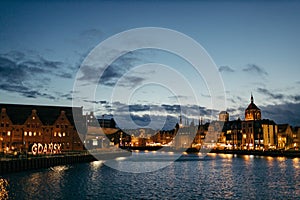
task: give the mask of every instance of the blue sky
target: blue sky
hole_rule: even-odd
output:
[[[243,118],[243,112],[249,102],[251,91],[254,96],[256,104],[261,108],[263,117],[273,119],[279,123],[290,123],[294,125],[300,125],[300,93],[299,62],[300,42],[299,35],[300,3],[296,1],[242,1],[113,1],[1,1],[0,6],[0,101],[4,103],[14,103],[64,105],[72,105],[71,99],[75,77],[80,65],[89,52],[99,43],[113,35],[132,28],[149,27],[160,27],[172,29],[184,33],[202,45],[214,61],[223,79],[226,95],[226,106],[233,119],[239,117]],[[149,116],[149,107],[156,108],[155,113],[159,116],[159,105],[175,106],[168,110],[174,118],[179,113],[176,104],[170,97],[173,95],[160,88],[153,95],[138,93],[133,96],[132,104],[146,105],[144,112],[139,109],[132,115],[139,119]],[[160,51],[144,51],[125,56],[125,60],[130,61],[127,65],[142,64],[155,61],[172,66],[176,69],[184,71],[190,77],[194,76],[189,70],[188,64],[176,57]],[[96,104],[98,115],[109,114],[111,109],[119,109],[129,102],[118,102],[118,108],[113,108],[108,95],[98,94]],[[204,118],[208,120],[211,107],[208,92],[202,79],[196,76],[195,81],[199,79],[199,89],[202,96],[200,106]],[[107,82],[122,76],[117,73],[108,73]],[[120,61],[111,72],[122,72],[118,68],[124,67],[124,63]],[[145,77],[135,76],[134,83],[141,84]],[[112,86],[107,83],[102,90],[112,90]],[[188,97],[182,106],[189,105]],[[146,86],[144,92],[152,89]],[[163,99],[155,98],[165,96]],[[90,102],[94,100],[85,99]]]

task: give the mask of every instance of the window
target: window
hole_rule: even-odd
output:
[[[4,123],[1,123],[1,127],[4,127]]]
[[[9,130],[7,133],[7,136],[10,136],[11,134],[11,132]]]
[[[27,132],[25,130],[24,135],[25,136],[27,136]]]
[[[6,127],[9,127],[9,123],[6,123]]]
[[[36,136],[36,132],[35,131],[33,135]]]
[[[39,136],[41,136],[41,132],[39,132]]]
[[[56,137],[57,133],[55,131],[54,133],[54,137]]]
[[[63,133],[63,137],[66,135],[64,131]]]
[[[298,136],[295,134],[293,134],[293,138],[296,138]]]
[[[56,128],[59,128],[59,125],[56,125]]]
[[[32,132],[30,130],[29,132],[29,136],[32,136]]]

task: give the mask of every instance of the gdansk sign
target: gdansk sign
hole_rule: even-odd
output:
[[[33,155],[40,154],[45,154],[49,153],[52,154],[56,154],[61,153],[61,144],[54,143],[53,145],[53,143],[45,144],[38,143],[34,143],[31,148],[31,151]]]

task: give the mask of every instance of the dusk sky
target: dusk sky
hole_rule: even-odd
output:
[[[91,50],[104,40],[120,32],[135,28],[150,27],[158,27],[170,29],[180,32],[190,37],[200,44],[207,52],[216,65],[224,83],[226,98],[226,109],[231,114],[231,119],[244,118],[244,111],[250,102],[250,96],[252,91],[256,104],[262,111],[262,117],[272,119],[278,123],[289,123],[293,125],[300,125],[300,80],[299,76],[300,68],[300,28],[299,24],[300,16],[300,2],[294,1],[250,1],[246,2],[230,1],[113,1],[0,1],[0,103],[9,103],[48,105],[72,105],[72,96],[75,91],[73,87],[76,76],[81,64]],[[180,73],[184,74],[191,84],[199,88],[200,113],[205,120],[210,120],[210,111],[216,109],[210,103],[210,94],[205,85],[205,77],[195,77],[193,72],[185,61],[169,53],[157,50],[141,50],[124,56],[115,62],[100,81],[101,86],[94,99],[81,99],[85,102],[96,104],[96,115],[111,114],[123,108],[129,103],[121,100],[112,103],[108,91],[112,91],[118,81],[135,66],[154,62],[171,66]],[[129,104],[135,118],[142,121],[149,113],[149,108],[157,116],[166,114],[160,111],[162,107],[173,119],[178,119],[180,111],[171,91],[155,86],[147,85],[132,95]],[[159,66],[149,67],[149,71],[145,72],[136,70],[127,77],[128,84],[121,84],[118,93],[126,96],[128,88],[145,83],[151,71],[159,71]],[[183,93],[174,95],[183,100],[181,106],[195,106],[189,100],[189,96]],[[174,76],[158,76],[165,72],[161,71],[152,75],[171,83]],[[181,81],[173,83],[173,87],[182,87]],[[198,118],[191,113],[191,118]],[[84,106],[86,110],[91,109]]]

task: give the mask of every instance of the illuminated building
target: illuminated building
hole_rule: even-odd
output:
[[[292,127],[288,124],[280,124],[279,126],[278,124],[278,129],[277,142],[278,140],[277,148],[282,149],[288,149],[293,148],[293,132]]]
[[[293,133],[292,137],[293,141],[293,145],[292,148],[294,149],[298,149],[299,151],[300,143],[300,127],[295,127]]]
[[[60,151],[71,151],[82,150],[84,149],[80,137],[84,138],[85,130],[85,119],[82,114],[82,107],[77,107],[73,108],[69,107],[49,106],[20,105],[14,104],[0,104],[1,111],[0,118],[0,152],[31,152],[33,145],[42,145],[39,150],[43,149],[43,153],[49,153],[47,147],[55,144],[60,147]],[[75,118],[76,122],[77,128],[75,128]]]
[[[245,121],[242,121],[242,149],[254,150],[271,149],[276,148],[277,140],[277,127],[276,123],[272,120],[266,119],[261,120],[261,111],[254,103],[254,99],[252,93],[251,96],[251,101],[248,107],[246,108],[245,113]]]
[[[252,93],[251,95],[251,102],[245,111],[245,121],[256,120],[260,120],[261,118],[261,112],[259,108],[254,104],[254,99]]]
[[[229,121],[229,113],[226,111],[221,111],[219,115],[219,121],[224,121],[225,122]]]

